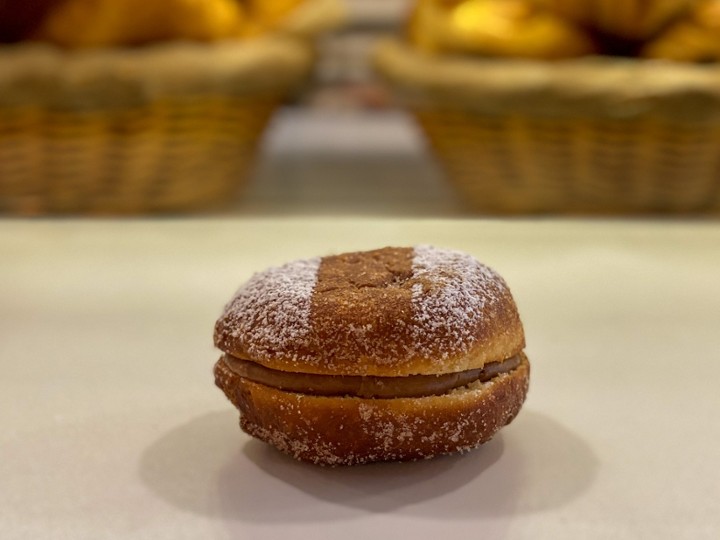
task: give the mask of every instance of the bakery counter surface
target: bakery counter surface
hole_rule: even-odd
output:
[[[703,222],[311,220],[0,221],[0,539],[388,538],[713,539],[720,538],[720,391],[720,224]],[[524,321],[533,369],[529,398],[518,419],[482,448],[466,455],[413,463],[330,469],[298,464],[240,433],[235,411],[212,382],[212,326],[225,301],[253,271],[294,258],[381,246],[426,243],[466,250],[496,268],[510,283]]]

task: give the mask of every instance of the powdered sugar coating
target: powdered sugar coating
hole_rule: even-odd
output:
[[[419,344],[418,355],[434,354],[446,359],[449,352],[466,352],[478,336],[477,329],[484,323],[483,319],[494,317],[496,304],[503,301],[503,295],[507,293],[507,286],[502,278],[493,270],[465,253],[423,245],[414,247],[413,268],[412,302],[414,317],[413,336],[415,343]]]
[[[279,355],[294,358],[298,357],[300,345],[305,342],[311,329],[310,316],[312,294],[316,284],[320,258],[299,260],[255,274],[252,278],[237,291],[231,302],[226,305],[224,312],[217,325],[216,332],[222,338],[240,342],[248,355],[256,357]]]

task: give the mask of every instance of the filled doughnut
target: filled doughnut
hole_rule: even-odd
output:
[[[239,410],[242,430],[301,460],[323,465],[348,465],[382,461],[405,461],[470,450],[489,440],[518,414],[528,390],[529,364],[524,352],[525,338],[517,307],[505,282],[497,273],[465,253],[424,246],[412,248],[389,248],[297,261],[256,274],[238,290],[215,325],[215,345],[224,353],[215,366],[215,382]]]

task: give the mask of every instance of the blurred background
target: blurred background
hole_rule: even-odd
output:
[[[720,205],[720,3],[715,0],[650,0],[642,3],[613,0],[447,0],[0,0],[0,212],[11,216],[204,214],[243,215],[360,215],[434,217],[493,215],[715,215]]]
[[[720,417],[720,249],[720,0],[0,0],[0,538],[313,538],[368,537],[379,529],[407,531],[416,539],[445,537],[524,538],[720,538],[720,422],[705,420]],[[492,266],[508,281],[522,316],[534,375],[526,412],[477,459],[357,472],[300,470],[241,438],[235,414],[212,383],[213,325],[235,290],[253,273],[291,260],[382,247],[424,244],[461,250]]]

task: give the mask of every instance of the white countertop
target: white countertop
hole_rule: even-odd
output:
[[[720,531],[720,223],[531,221],[306,220],[66,221],[0,221],[0,539],[80,539],[351,538],[718,539]],[[296,463],[240,433],[236,414],[212,381],[212,326],[226,300],[253,271],[294,258],[355,249],[426,242],[469,251],[501,272],[513,289],[525,326],[533,371],[529,399],[517,420],[483,448],[463,456],[418,463],[327,469]]]

